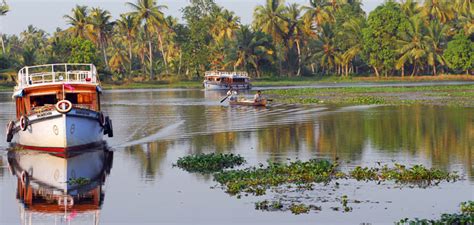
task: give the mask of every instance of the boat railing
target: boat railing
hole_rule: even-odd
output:
[[[31,86],[46,84],[59,83],[87,83],[98,84],[99,80],[97,76],[97,72],[96,67],[92,64],[84,64],[66,63],[64,64],[50,64],[44,65],[23,67],[18,73],[18,84],[19,88],[25,88]]]
[[[248,73],[244,71],[230,71],[232,72],[226,71],[206,71],[205,74],[205,76],[235,76],[248,77]]]

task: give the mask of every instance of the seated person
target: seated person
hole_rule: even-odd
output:
[[[228,96],[230,96],[229,100],[232,101],[237,101],[237,93],[238,95],[237,91],[236,91],[231,88],[227,93]]]
[[[259,89],[255,95],[254,94],[254,99],[253,99],[255,103],[261,102],[263,99],[262,94],[261,96],[261,92]]]

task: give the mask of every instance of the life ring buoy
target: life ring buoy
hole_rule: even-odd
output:
[[[16,124],[12,121],[11,121],[7,124],[6,131],[7,142],[11,142],[11,141],[13,137],[13,132],[14,124]]]
[[[99,112],[98,118],[99,124],[102,126],[100,127],[105,127],[106,123],[105,117],[104,116],[102,112]]]
[[[23,131],[25,131],[27,128],[29,124],[29,120],[27,116],[21,116],[19,123],[20,121],[20,129]]]
[[[64,114],[65,113],[69,113],[67,112],[71,111],[72,107],[73,106],[71,102],[67,100],[62,100],[58,102],[57,102],[55,106],[56,110],[59,112]]]
[[[28,172],[24,171],[22,171],[20,176],[21,182],[23,186],[27,186],[29,183],[29,177]]]

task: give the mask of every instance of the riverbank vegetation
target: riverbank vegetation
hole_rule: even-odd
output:
[[[254,9],[254,17],[251,24],[242,24],[233,11],[221,7],[212,0],[190,0],[188,5],[181,9],[181,21],[163,12],[166,7],[155,0],[132,0],[124,5],[130,10],[116,18],[106,9],[78,5],[63,17],[69,26],[64,29],[58,29],[50,34],[32,24],[18,35],[1,35],[0,69],[16,70],[24,65],[64,62],[97,64],[103,81],[129,82],[200,80],[206,70],[246,70],[254,77],[299,77],[306,76],[315,78],[333,75],[342,77],[374,75],[378,78],[390,76],[402,77],[410,75],[470,74],[474,66],[473,23],[474,7],[470,0],[438,1],[429,0],[419,1],[387,1],[368,14],[362,10],[360,0],[347,1],[309,0],[306,4],[286,3],[282,0],[268,0]],[[15,12],[4,2],[0,7],[0,16]],[[5,80],[15,80],[9,76],[1,76]]]

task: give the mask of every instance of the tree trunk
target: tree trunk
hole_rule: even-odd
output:
[[[413,69],[411,76],[412,77],[415,75],[417,67],[416,66],[416,60],[413,65],[414,66]]]
[[[0,32],[0,40],[2,47],[2,52],[4,56],[6,54],[4,42],[3,36]]]
[[[132,70],[132,64],[133,60],[132,49],[132,41],[133,40],[129,39],[129,61],[130,59],[129,64],[129,71],[131,74]]]
[[[436,63],[434,62],[433,68],[433,72],[434,76],[437,76]]]
[[[158,36],[160,45],[160,50],[162,54],[163,59],[165,67],[165,70],[167,74],[169,74],[167,61],[166,58],[167,58],[165,52],[164,53],[164,48],[162,40],[161,32],[158,32]]]
[[[149,49],[149,54],[150,58],[149,56],[150,66],[150,80],[153,80],[154,79],[153,72],[153,61],[152,46],[150,38],[148,41]]]
[[[379,72],[376,66],[373,66],[374,69],[376,74],[376,77],[379,78],[380,76]]]
[[[314,63],[311,63],[311,69],[313,74],[315,74],[315,70]]]
[[[401,70],[402,68],[401,72],[402,70],[401,77],[404,78],[405,74],[405,68],[403,64]]]
[[[180,50],[179,62],[178,69],[178,76],[181,76],[181,72],[182,60],[182,50]]]
[[[298,68],[297,75],[295,76],[300,76],[301,74],[301,63],[302,65],[301,60],[302,62],[301,57],[301,51],[300,47],[299,40],[296,40],[297,51],[298,55]]]

